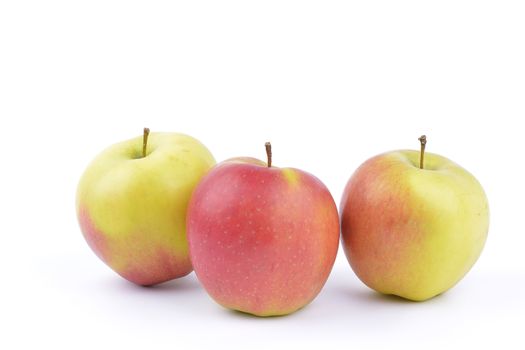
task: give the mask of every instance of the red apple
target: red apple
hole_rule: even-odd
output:
[[[339,234],[338,214],[333,198],[323,183],[311,174],[292,168],[278,168],[271,165],[271,149],[267,143],[268,164],[253,158],[236,158],[218,164],[201,181],[192,195],[188,209],[187,226],[191,260],[198,279],[212,298],[224,307],[260,316],[282,315],[291,313],[304,306],[314,299],[325,283],[332,268],[338,248]]]

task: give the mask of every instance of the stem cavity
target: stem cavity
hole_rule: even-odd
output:
[[[423,135],[417,139],[419,140],[421,145],[420,154],[420,169],[423,169],[424,167],[424,154],[426,143],[427,142],[426,135]]]

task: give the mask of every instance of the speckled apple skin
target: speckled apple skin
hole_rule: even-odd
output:
[[[339,237],[339,225],[336,205],[327,188],[315,177],[305,172],[290,168],[268,168],[264,162],[256,161],[246,164],[243,159],[220,164],[207,174],[194,191],[189,207],[187,220],[190,255],[197,277],[211,297],[224,307],[260,316],[268,316],[289,314],[304,306],[314,299],[325,283],[331,270],[337,253]]]
[[[347,183],[341,202],[342,240],[344,251],[353,270],[364,283],[380,293],[391,294],[415,301],[427,300],[448,290],[464,277],[479,257],[487,238],[489,223],[489,211],[487,198],[479,182],[467,171],[447,158],[426,152],[424,169],[419,168],[419,151],[401,150],[386,153],[373,157],[361,165]]]
[[[80,179],[77,191],[76,206],[78,220],[83,236],[96,255],[113,270],[126,279],[137,284],[147,286],[157,284],[186,275],[192,271],[186,234],[185,222],[188,204],[192,192],[201,178],[215,163],[214,158],[204,145],[190,136],[174,133],[151,133],[149,138],[146,157],[142,157],[142,136],[116,144],[106,149],[91,162]]]

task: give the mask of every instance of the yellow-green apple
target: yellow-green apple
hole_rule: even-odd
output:
[[[348,261],[359,278],[369,287],[381,293],[390,294],[417,301],[426,300],[446,291],[453,286],[469,271],[480,255],[488,233],[489,215],[487,198],[480,184],[472,174],[450,160],[437,154],[424,153],[426,137],[421,136],[421,152],[406,150],[389,152],[371,158],[358,168],[348,182],[341,201],[342,242]]]
[[[331,195],[322,182],[309,173],[293,168],[278,168],[271,165],[271,149],[267,143],[268,163],[251,158],[234,158],[218,164],[203,179],[194,191],[189,205],[187,224],[191,258],[197,277],[211,297],[224,307],[260,316],[282,315],[291,313],[309,303],[320,292],[330,273],[337,253],[339,237],[339,226],[337,208]]]
[[[152,285],[186,275],[192,271],[186,234],[185,221],[188,203],[193,190],[201,178],[215,163],[214,158],[205,146],[190,136],[174,133],[151,133],[148,140],[149,130],[145,129],[144,136],[125,141],[109,147],[94,159],[84,172],[78,185],[76,205],[78,220],[85,239],[96,255],[117,273],[128,280],[140,285]]]

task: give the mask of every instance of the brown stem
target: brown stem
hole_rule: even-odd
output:
[[[268,167],[271,167],[272,163],[272,157],[271,144],[270,142],[266,142],[265,145],[267,156],[267,163]]]
[[[148,138],[150,131],[150,129],[148,128],[144,128],[143,133],[143,146],[142,153],[143,157],[146,157],[146,151]]]
[[[420,169],[423,169],[424,161],[424,154],[426,143],[427,142],[426,135],[423,135],[417,139],[419,140],[421,145],[420,156]]]

